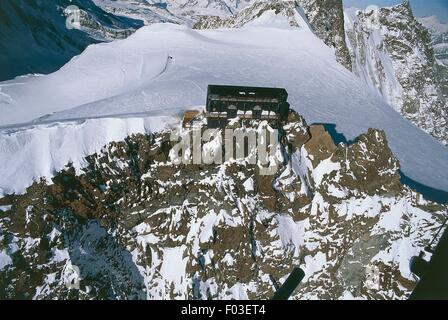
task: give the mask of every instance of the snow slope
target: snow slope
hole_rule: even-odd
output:
[[[146,116],[138,117],[128,117],[96,119],[69,121],[52,125],[44,124],[22,129],[8,130],[1,131],[0,142],[0,177],[0,196],[15,193],[19,194],[23,193],[33,180],[44,178],[49,182],[55,173],[61,170],[70,162],[77,172],[86,166],[85,157],[99,152],[104,145],[114,141],[122,141],[128,136],[134,134],[145,134],[161,130],[178,119],[160,116],[150,117]]]
[[[20,122],[26,122],[51,113],[45,120],[57,122],[66,119],[95,117],[147,111],[156,113],[175,114],[190,107],[204,104],[208,83],[285,87],[290,95],[290,104],[310,122],[329,123],[336,124],[336,129],[351,140],[371,127],[385,129],[392,149],[400,161],[404,173],[414,180],[434,188],[448,190],[448,149],[404,119],[384,102],[382,98],[337,62],[333,50],[324,45],[313,33],[306,29],[273,28],[265,25],[249,26],[239,29],[204,30],[198,31],[181,26],[168,24],[156,24],[141,29],[125,40],[91,46],[81,55],[71,61],[59,71],[47,76],[27,76],[0,84],[0,125],[9,125]],[[5,168],[12,166],[13,158],[5,162],[5,151],[9,143],[27,143],[19,140],[5,142],[10,135],[5,131],[0,137],[2,148],[0,156]],[[264,12],[262,19],[267,21],[274,18],[275,11]],[[10,183],[3,175],[0,179],[0,186]]]
[[[442,23],[438,20],[437,16],[430,16],[428,17],[420,18],[419,22],[428,29],[431,34],[434,50],[434,52],[438,62],[443,65],[448,66],[448,23]]]

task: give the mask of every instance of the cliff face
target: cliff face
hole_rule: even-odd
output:
[[[122,141],[109,144],[101,152],[85,158],[88,165],[78,175],[70,166],[55,175],[50,185],[43,181],[32,185],[24,195],[11,195],[0,199],[0,298],[51,299],[55,298],[200,299],[214,298],[265,299],[273,295],[276,283],[281,283],[296,264],[305,270],[306,278],[294,295],[293,299],[326,298],[342,298],[405,299],[416,283],[408,268],[410,258],[431,241],[444,216],[444,207],[424,200],[416,193],[399,184],[399,164],[388,147],[383,131],[370,130],[351,144],[335,144],[323,126],[308,126],[302,117],[292,111],[284,128],[286,139],[278,147],[284,157],[277,162],[279,170],[272,176],[260,175],[259,166],[250,164],[247,158],[209,165],[173,165],[169,130],[147,135],[134,135]],[[244,131],[260,130],[264,123],[245,123]],[[218,150],[219,134],[204,147]],[[373,272],[376,280],[372,282],[369,275]],[[184,129],[183,134],[190,134],[189,129]]]
[[[404,4],[389,8],[377,8],[365,11],[351,10],[346,10],[346,24],[347,42],[349,46],[353,64],[353,72],[377,90],[399,112],[408,119],[443,143],[447,145],[447,104],[447,100],[443,93],[443,86],[434,54],[430,34],[414,17],[409,3]]]
[[[112,39],[125,37],[132,33],[136,28],[140,27],[143,23],[128,18],[115,16],[105,12],[91,1],[48,0],[44,1],[32,0],[28,1],[0,1],[0,52],[0,81],[8,80],[17,76],[32,73],[48,73],[56,71],[74,56],[79,54],[90,44]],[[80,8],[79,15],[81,26],[80,30],[66,28],[66,22],[68,12],[64,13],[66,8],[74,5]]]

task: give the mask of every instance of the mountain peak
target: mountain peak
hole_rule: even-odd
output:
[[[448,23],[442,23],[437,16],[433,15],[435,16],[431,16],[423,17],[418,19],[420,23],[422,23],[431,33],[436,34],[448,33]]]
[[[252,5],[238,12],[233,16],[226,18],[222,18],[215,16],[202,16],[198,22],[192,27],[195,29],[232,28],[239,28],[245,26],[260,26],[282,28],[308,28],[308,24],[302,10],[298,6],[298,1],[289,1],[275,0],[273,1],[257,1]]]

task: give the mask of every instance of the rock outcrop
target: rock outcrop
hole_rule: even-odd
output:
[[[369,8],[364,11],[354,10],[346,10],[346,24],[347,42],[352,57],[353,67],[353,72],[378,91],[388,102],[392,106],[405,117],[443,143],[447,144],[448,129],[447,99],[443,92],[444,91],[443,76],[440,76],[439,67],[436,61],[429,32],[414,17],[409,2],[405,1],[403,4],[388,8]]]
[[[283,155],[275,175],[261,175],[259,164],[250,164],[247,158],[216,164],[172,164],[173,154],[169,130],[147,135],[134,135],[123,141],[109,144],[99,153],[85,158],[88,164],[78,176],[69,163],[66,169],[56,174],[51,183],[44,181],[34,183],[24,195],[10,195],[0,199],[0,298],[49,299],[57,298],[100,299],[120,298],[127,299],[225,299],[265,299],[271,297],[275,289],[274,283],[282,282],[296,264],[305,269],[306,277],[294,295],[294,299],[326,298],[335,299],[356,297],[377,299],[406,298],[416,283],[408,268],[409,258],[429,243],[443,220],[445,207],[425,200],[418,194],[400,184],[398,162],[390,151],[384,132],[372,129],[352,143],[336,145],[322,126],[308,126],[300,115],[291,111],[278,152]],[[263,123],[251,122],[240,128],[247,131],[258,130]],[[376,270],[379,280],[372,284],[367,276],[369,270]],[[69,285],[80,275],[79,289]],[[221,148],[213,139],[207,147]]]
[[[437,17],[432,16],[430,17],[420,18],[419,21],[423,26],[427,28],[431,35],[434,52],[436,60],[436,72],[438,80],[441,84],[445,100],[448,100],[448,24],[444,24],[439,21]]]
[[[74,56],[79,54],[90,44],[126,37],[143,25],[143,23],[129,18],[108,14],[90,0],[51,0],[43,1],[32,0],[28,1],[0,1],[0,50],[2,54],[0,58],[0,81],[8,80],[18,76],[37,73],[49,73],[58,70]],[[76,12],[76,16],[71,16],[68,22],[76,22],[80,30],[67,28],[67,20],[70,10],[66,11],[69,6],[75,6],[79,8]]]
[[[306,15],[316,35],[320,38],[329,46],[335,49],[335,52],[337,60],[348,69],[352,71],[352,62],[345,38],[344,19],[344,12],[342,0],[299,0],[298,2],[304,9]]]

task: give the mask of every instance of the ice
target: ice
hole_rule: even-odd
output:
[[[60,262],[68,260],[70,260],[70,255],[67,249],[63,249],[61,250],[57,248],[53,249],[52,250],[53,255],[52,260],[54,262]]]

